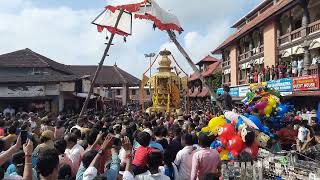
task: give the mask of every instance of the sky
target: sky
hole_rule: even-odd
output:
[[[30,49],[63,64],[86,65],[97,65],[101,57],[105,46],[106,38],[106,33],[98,33],[95,26],[91,24],[92,20],[101,12],[106,5],[130,2],[130,0],[0,0],[0,54],[6,53],[26,48]],[[231,28],[232,24],[242,17],[262,0],[156,0],[161,7],[175,14],[178,18],[184,30],[182,34],[177,37],[179,41],[189,54],[193,61],[196,62],[207,55],[229,36],[235,30]],[[165,48],[171,51],[175,58],[185,71],[192,72],[190,67],[180,53],[170,41],[166,33],[158,30],[153,30],[151,22],[140,20],[133,20],[133,34],[127,38],[127,42],[124,42],[122,37],[117,36],[106,60],[104,65],[113,65],[116,63],[119,67],[140,78],[149,65],[149,59],[144,58],[144,54],[153,52],[158,53]],[[154,72],[156,67],[151,70]]]

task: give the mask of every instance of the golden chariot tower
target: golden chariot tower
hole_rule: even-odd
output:
[[[147,111],[152,112],[175,112],[180,106],[180,90],[181,80],[179,76],[177,76],[173,71],[172,73],[171,61],[168,56],[170,56],[171,52],[167,50],[164,50],[160,52],[161,59],[159,62],[158,72],[156,73],[151,77],[149,82],[153,88],[153,95],[152,100],[153,104],[151,108],[150,106]]]

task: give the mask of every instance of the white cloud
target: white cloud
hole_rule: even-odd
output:
[[[61,6],[40,8],[34,5],[31,0],[0,0],[0,54],[9,52],[25,48],[29,48],[46,56],[65,64],[98,64],[104,49],[105,33],[101,34],[97,33],[95,26],[91,25],[90,23],[102,8],[98,9],[84,9],[76,10],[71,7]],[[175,13],[180,19],[185,31],[179,38],[182,44],[190,54],[193,60],[197,61],[206,55],[220,43],[230,32],[231,16],[235,15],[235,11],[247,6],[248,0],[242,0],[237,1],[231,0],[219,1],[207,0],[188,0],[187,4],[185,0],[159,0],[159,4],[165,8]],[[133,36],[128,37],[127,44],[123,42],[122,38],[117,37],[105,63],[110,65],[116,62],[121,67],[139,78],[148,65],[148,61],[143,55],[154,47],[160,50],[166,48],[172,51],[174,55],[181,65],[190,72],[190,66],[186,64],[184,59],[176,49],[172,43],[166,41],[168,36],[163,32],[152,30],[152,24],[144,21],[134,21]],[[125,2],[122,0],[112,0],[106,2]],[[259,0],[255,0],[251,2],[256,2]]]

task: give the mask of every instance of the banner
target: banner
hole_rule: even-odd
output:
[[[245,97],[248,92],[250,92],[250,86],[242,86],[240,87],[239,88],[239,97]]]
[[[1,87],[0,90],[0,97],[32,97],[45,96],[45,87],[43,86],[10,86],[6,87]]]
[[[293,83],[292,81],[293,86],[293,90],[296,91],[312,90],[319,89],[319,77],[317,76],[308,76],[304,77],[299,77],[293,78]]]
[[[267,82],[267,86],[268,88],[272,88],[280,92],[290,92],[291,94],[292,90],[292,79],[288,78],[282,78],[284,79],[272,80]]]

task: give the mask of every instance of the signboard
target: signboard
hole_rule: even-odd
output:
[[[250,92],[250,86],[242,86],[240,87],[239,88],[239,97],[245,97],[248,92]]]
[[[292,81],[293,86],[293,90],[295,91],[299,91],[310,90],[319,89],[319,77],[317,76],[307,76],[305,77],[301,77],[293,78],[293,83]]]
[[[59,92],[59,84],[47,84],[45,87],[45,95],[57,95],[61,94]]]
[[[75,90],[75,83],[73,82],[61,82],[60,85],[60,91],[67,92],[74,92]]]
[[[292,92],[292,79],[288,78],[284,78],[282,79],[275,80],[269,81],[267,82],[267,86],[268,88],[272,88],[280,92]]]
[[[230,90],[229,94],[233,97],[238,97],[239,95],[239,88],[237,87],[231,87]],[[216,92],[219,96],[220,95],[224,93],[223,88],[218,88]]]
[[[45,96],[45,90],[44,86],[9,86],[7,87],[0,87],[0,97],[32,97]]]

